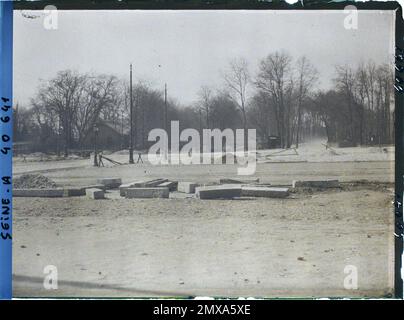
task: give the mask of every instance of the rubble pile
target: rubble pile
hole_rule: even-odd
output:
[[[57,184],[52,180],[40,174],[24,174],[19,177],[14,179],[13,182],[13,187],[16,189],[46,189],[57,188]]]

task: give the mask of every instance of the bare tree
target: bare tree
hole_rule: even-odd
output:
[[[247,103],[247,92],[250,82],[250,76],[247,62],[244,58],[240,58],[234,60],[230,62],[228,69],[223,76],[226,86],[228,90],[229,97],[235,102],[241,112],[242,116],[243,125],[244,131],[244,148],[247,148],[247,128],[248,130],[247,123],[246,107]]]
[[[379,143],[391,143],[393,139],[392,120],[391,118],[392,114],[391,105],[392,107],[392,100],[394,96],[393,83],[394,79],[393,74],[391,70],[388,65],[382,65],[377,68],[377,77],[378,109],[378,120],[377,122],[379,138]]]
[[[368,130],[371,126],[367,123],[366,118],[366,110],[368,91],[368,76],[366,68],[362,63],[358,68],[356,72],[356,85],[355,89],[357,98],[360,104],[359,117],[360,142],[361,145],[367,141],[368,134]]]
[[[242,123],[239,110],[236,104],[233,100],[229,98],[228,94],[226,92],[222,92],[218,91],[215,95],[212,100],[211,110],[212,120],[212,125],[216,128],[223,129],[230,128],[235,129]]]
[[[287,125],[287,120],[290,116],[290,109],[285,102],[285,97],[286,93],[289,89],[291,76],[291,63],[292,59],[286,52],[276,52],[269,55],[261,61],[259,68],[259,72],[255,83],[258,88],[267,94],[269,99],[275,107],[275,114],[277,125],[277,130],[281,140],[281,148],[289,147],[288,137],[292,136],[290,135],[291,128]]]
[[[81,89],[82,91],[80,102],[76,111],[74,125],[76,130],[76,134],[79,146],[81,146],[84,141],[92,130],[94,125],[99,118],[104,109],[104,115],[111,114],[108,110],[112,110],[116,105],[118,94],[116,89],[117,79],[112,76],[99,75],[101,76],[85,76],[85,80]]]
[[[63,131],[64,141],[64,155],[68,156],[68,150],[72,143],[73,137],[73,126],[75,115],[80,103],[81,97],[83,93],[83,85],[85,82],[85,76],[69,70],[64,71],[60,71],[54,79],[42,84],[36,97],[32,101],[32,105],[37,108],[45,109],[48,111],[42,114],[56,114],[58,117]]]
[[[272,104],[268,100],[268,95],[262,91],[258,91],[251,99],[250,106],[247,113],[250,125],[257,130],[257,134],[260,139],[259,145],[265,148],[271,147],[269,137],[273,134],[276,129],[276,124],[274,115],[274,109]]]
[[[300,133],[301,129],[302,107],[304,101],[308,96],[311,89],[313,85],[317,79],[317,71],[307,58],[304,56],[299,58],[296,64],[298,74],[297,75],[298,88],[297,91],[297,118],[296,141],[296,148],[298,148],[299,144]]]
[[[355,116],[356,112],[355,108],[357,105],[355,99],[355,84],[356,80],[355,77],[355,73],[350,66],[336,66],[337,77],[335,79],[337,89],[342,93],[347,107],[348,113],[348,128],[347,133],[345,139],[354,145],[356,145],[357,141],[357,136],[355,130]]]
[[[206,128],[210,128],[210,112],[212,101],[213,95],[212,90],[210,87],[206,86],[202,86],[199,91],[198,93],[199,99],[199,103],[201,110],[205,111],[206,121]]]

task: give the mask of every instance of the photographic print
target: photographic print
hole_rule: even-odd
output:
[[[392,10],[360,10],[351,5],[339,10],[59,10],[55,5],[39,10],[14,10],[13,19],[13,293],[14,297],[280,297],[394,297],[394,262],[395,102],[394,75],[396,11]]]

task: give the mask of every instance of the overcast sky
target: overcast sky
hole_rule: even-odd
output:
[[[59,70],[72,69],[82,72],[91,72],[113,74],[124,79],[129,77],[129,64],[133,62],[135,79],[147,80],[156,88],[162,88],[167,81],[169,95],[183,104],[189,104],[196,100],[199,88],[203,85],[215,87],[222,85],[221,72],[232,58],[245,57],[253,74],[257,71],[258,61],[270,53],[279,50],[287,51],[294,58],[304,55],[313,63],[319,72],[321,88],[331,88],[335,65],[349,64],[353,66],[370,59],[378,63],[389,63],[393,62],[394,34],[394,11],[359,11],[358,30],[348,30],[344,28],[345,13],[332,11],[153,11],[130,11],[58,11],[58,30],[46,30],[43,25],[43,13],[39,11],[14,11],[14,101],[26,106],[37,89],[40,79],[51,79]],[[34,19],[25,18],[22,13],[41,17]]]

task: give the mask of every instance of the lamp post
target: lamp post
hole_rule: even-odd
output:
[[[99,130],[99,129],[95,123],[94,125],[94,166],[98,166],[97,153],[97,137]]]

